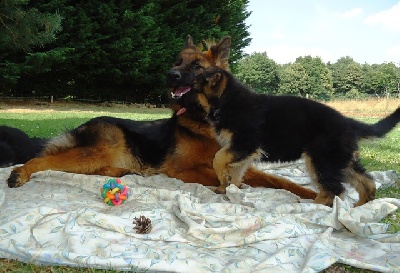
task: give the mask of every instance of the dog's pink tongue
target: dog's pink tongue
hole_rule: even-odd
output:
[[[184,113],[185,111],[186,113],[186,108],[182,107],[184,108],[179,109],[176,114],[179,116],[180,115]]]
[[[176,90],[175,88],[174,95],[179,97],[188,92],[192,89],[191,88],[190,86],[180,86],[182,87],[178,87]]]

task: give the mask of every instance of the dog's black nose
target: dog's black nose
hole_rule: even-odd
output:
[[[182,78],[181,72],[173,69],[168,72],[167,83],[169,87],[172,87],[179,86],[180,82]]]

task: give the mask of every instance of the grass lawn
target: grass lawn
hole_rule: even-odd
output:
[[[74,128],[83,123],[91,118],[99,116],[111,116],[120,118],[124,118],[136,120],[151,120],[165,118],[171,116],[171,110],[167,108],[141,108],[119,105],[112,107],[89,105],[72,104],[64,103],[60,103],[50,106],[35,106],[35,105],[20,107],[22,106],[14,106],[0,105],[0,125],[6,125],[21,129],[33,137],[50,137],[55,136],[64,131]]]
[[[62,103],[51,105],[10,106],[0,103],[0,125],[7,125],[21,129],[31,136],[42,137],[50,137],[55,136],[64,131],[73,128],[94,117],[103,115],[140,120],[149,120],[169,117],[171,113],[169,109],[151,108],[141,108],[119,105],[111,107]],[[395,170],[400,174],[400,125],[382,139],[362,141],[360,147],[362,164],[370,171]],[[328,103],[333,107],[346,114],[369,123],[374,122],[400,105],[399,100],[369,100],[364,102],[356,101],[336,102]],[[57,272],[75,273],[80,272],[107,273],[116,272],[111,270],[100,270],[63,267],[42,267],[8,260],[0,259],[0,272]],[[400,232],[400,210],[382,221],[391,224],[391,232]],[[378,191],[376,197],[392,197],[400,199],[400,188],[392,188]],[[342,271],[336,271],[333,267],[326,272],[373,272],[368,270],[362,270],[346,266],[338,265]]]

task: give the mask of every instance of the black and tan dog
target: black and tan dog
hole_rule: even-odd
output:
[[[104,175],[118,177],[130,173],[135,173],[143,175],[162,173],[189,183],[199,183],[206,186],[219,186],[219,181],[212,164],[214,155],[220,148],[213,130],[209,124],[204,120],[205,116],[201,107],[195,103],[185,108],[180,105],[187,100],[178,98],[190,89],[196,76],[209,66],[214,65],[227,69],[230,49],[230,38],[226,37],[205,51],[201,50],[193,44],[192,38],[188,36],[183,49],[178,56],[176,65],[169,73],[169,80],[171,84],[171,91],[175,97],[172,101],[173,117],[154,121],[137,121],[108,117],[100,117],[92,119],[78,127],[48,141],[45,146],[40,156],[32,159],[22,166],[14,168],[7,182],[9,187],[19,187],[29,181],[32,174],[44,170],[57,170],[75,173]],[[248,184],[255,187],[285,188],[303,198],[315,199],[316,195],[314,191],[299,186],[286,179],[264,173],[254,168],[250,168],[244,175],[244,181]]]
[[[359,201],[354,205],[361,205],[374,199],[376,187],[374,181],[361,165],[358,158],[358,142],[361,138],[374,137],[381,137],[391,130],[400,120],[400,108],[390,115],[377,123],[372,125],[365,124],[343,116],[338,112],[331,108],[315,101],[293,96],[268,96],[253,92],[243,85],[228,72],[215,66],[207,67],[197,78],[193,90],[185,97],[189,101],[196,101],[200,104],[207,115],[207,119],[213,126],[217,134],[217,138],[222,147],[216,154],[213,162],[213,166],[221,183],[217,191],[224,192],[227,185],[232,183],[240,187],[244,173],[252,162],[260,159],[268,161],[290,161],[298,159],[304,154],[310,175],[320,185],[320,192],[314,202],[331,206],[335,195],[340,196],[344,190],[342,182],[348,182],[355,187],[359,194]]]

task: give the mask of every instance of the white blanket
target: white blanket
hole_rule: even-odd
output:
[[[337,262],[382,272],[400,272],[400,234],[387,234],[388,225],[378,222],[400,207],[400,199],[389,198],[379,199],[357,208],[352,208],[351,203],[358,197],[352,189],[348,189],[345,200],[336,199],[333,208],[314,204],[309,200],[301,200],[295,195],[283,190],[247,187],[240,189],[231,185],[225,195],[218,195],[202,185],[186,183],[160,175],[146,178],[134,175],[124,176],[122,180],[129,188],[130,193],[126,202],[117,207],[107,206],[101,198],[100,189],[108,177],[82,175],[51,171],[34,174],[31,181],[20,188],[10,189],[5,182],[12,168],[2,168],[0,172],[0,257],[19,260],[28,263],[52,265],[64,265],[122,270],[146,270],[152,272],[318,272]],[[302,161],[279,166],[259,165],[262,170],[280,174],[301,184],[307,185],[309,180],[304,172]],[[379,186],[398,186],[399,176],[393,171],[373,172]],[[137,234],[134,229],[133,219],[142,215],[151,219],[153,228],[149,234]]]

